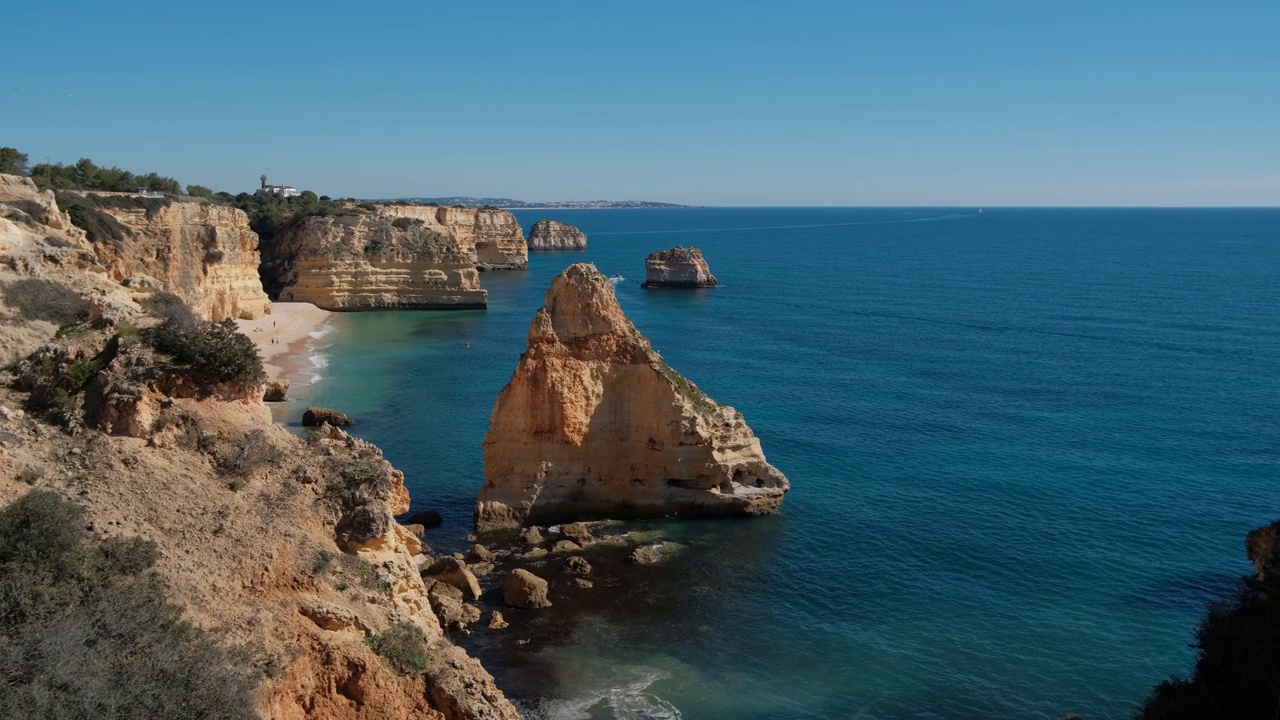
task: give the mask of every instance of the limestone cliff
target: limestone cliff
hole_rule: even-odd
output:
[[[645,288],[660,287],[683,288],[708,287],[715,287],[717,283],[716,279],[710,272],[706,262],[698,248],[678,246],[673,249],[650,254],[646,259],[646,280],[641,286]]]
[[[591,265],[575,264],[555,279],[528,332],[528,345],[510,381],[497,397],[484,446],[486,483],[479,494],[475,514],[477,528],[483,531],[580,519],[770,513],[777,509],[789,485],[784,475],[766,462],[759,441],[735,409],[717,404],[664,362],[618,307],[611,283]]]
[[[529,233],[528,245],[531,250],[581,250],[587,248],[587,236],[575,226],[560,223],[554,220],[544,219],[535,223]]]
[[[99,204],[97,210],[112,216],[128,230],[121,242],[95,242],[95,250],[113,278],[119,282],[142,274],[157,279],[166,290],[179,296],[200,316],[216,322],[226,318],[251,319],[270,313],[270,301],[263,290],[259,274],[258,236],[250,229],[247,215],[241,210],[217,205],[198,199],[171,201],[135,198],[126,194],[94,194],[106,199],[116,199],[116,204]]]
[[[378,213],[385,216],[420,219],[428,229],[454,237],[465,251],[469,253],[474,264],[480,270],[523,270],[528,268],[528,251],[521,227],[511,212],[494,208],[473,208],[427,205],[378,205]]]
[[[485,308],[488,292],[480,287],[478,273],[468,250],[452,235],[414,217],[395,218],[370,214],[309,217],[285,232],[268,252],[266,267],[282,285],[280,300],[308,302],[329,310],[352,310],[386,308],[436,309]]]

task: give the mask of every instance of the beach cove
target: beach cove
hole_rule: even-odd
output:
[[[446,523],[425,538],[438,551],[465,550],[476,493],[483,481],[480,446],[494,399],[513,369],[550,278],[575,261],[630,278],[617,286],[620,305],[668,362],[716,399],[739,409],[793,485],[779,517],[740,522],[653,523],[635,527],[678,540],[687,551],[656,569],[624,569],[577,613],[531,614],[500,635],[481,630],[457,639],[484,660],[506,692],[532,717],[827,717],[866,710],[871,717],[997,717],[1126,717],[1157,680],[1189,669],[1191,635],[1207,602],[1223,596],[1249,568],[1239,548],[1244,532],[1270,521],[1273,439],[1255,423],[1275,414],[1276,329],[1263,308],[1276,306],[1276,248],[1264,235],[1274,211],[1000,210],[691,210],[556,213],[589,234],[589,250],[531,257],[529,273],[484,273],[488,311],[336,314],[326,374],[308,401],[354,415],[353,433],[376,443],[405,475],[415,507],[440,510]],[[687,293],[640,290],[644,255],[677,244],[700,246],[721,286]],[[526,227],[542,215],[516,213]]]

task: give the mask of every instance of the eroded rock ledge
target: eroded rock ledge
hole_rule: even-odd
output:
[[[484,446],[486,483],[479,494],[475,512],[477,529],[486,531],[580,519],[764,514],[776,511],[790,485],[782,473],[767,463],[758,440],[735,409],[718,404],[669,366],[623,314],[608,280],[591,265],[577,263],[553,280],[544,304],[530,324],[527,350],[495,404]]]
[[[644,288],[666,287],[671,288],[686,288],[715,287],[718,281],[710,272],[707,264],[698,248],[679,246],[675,248],[650,254],[646,259],[646,279],[642,286]]]
[[[528,242],[530,250],[581,250],[587,248],[587,237],[581,230],[574,226],[561,223],[548,219],[543,219],[535,223],[530,230]]]

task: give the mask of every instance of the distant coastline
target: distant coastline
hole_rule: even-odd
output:
[[[541,209],[545,210],[582,209],[630,209],[653,208],[682,208],[687,206],[678,204],[649,201],[623,200],[554,201],[538,202],[530,202],[506,198],[482,198],[462,196],[450,197],[405,197],[379,201],[382,202],[407,202],[421,204],[474,207],[492,207],[509,210]]]

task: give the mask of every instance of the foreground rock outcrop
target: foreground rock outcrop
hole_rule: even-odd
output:
[[[307,218],[278,238],[268,252],[266,267],[280,285],[280,300],[307,302],[328,310],[354,310],[388,308],[423,309],[469,309],[487,307],[487,291],[481,288],[471,253],[451,234],[413,217],[393,218],[376,214],[356,214]]]
[[[139,277],[153,278],[161,283],[164,289],[179,296],[200,316],[215,322],[225,319],[252,319],[270,313],[270,302],[263,289],[259,273],[259,237],[250,229],[248,217],[243,211],[197,199],[179,200],[134,197],[127,194],[85,193],[87,201],[115,201],[117,205],[103,204],[96,209],[115,218],[127,231],[119,242],[95,242],[95,250],[115,281],[124,281]]]
[[[528,242],[530,250],[581,250],[587,248],[587,236],[575,226],[564,224],[548,219],[543,219],[535,223],[530,230]]]
[[[479,530],[484,531],[583,519],[710,515],[748,515],[775,512],[789,486],[785,476],[767,462],[758,440],[735,409],[717,404],[668,365],[622,313],[610,282],[591,265],[575,264],[555,279],[528,332],[528,347],[506,387],[497,397],[484,446],[486,483],[479,494],[474,517]]]
[[[716,279],[710,272],[706,262],[698,248],[678,246],[673,249],[650,254],[646,259],[646,279],[641,287],[646,288],[664,287],[671,288],[684,288],[715,287],[717,283]]]
[[[1261,579],[1280,577],[1280,520],[1268,526],[1255,529],[1248,534],[1246,541],[1246,553],[1249,560],[1253,563],[1257,576]]]
[[[478,270],[523,270],[528,268],[528,251],[521,227],[511,212],[494,208],[472,208],[430,205],[380,205],[377,210],[380,215],[395,218],[409,218],[422,221],[425,227],[455,238],[464,252],[468,254]]]

